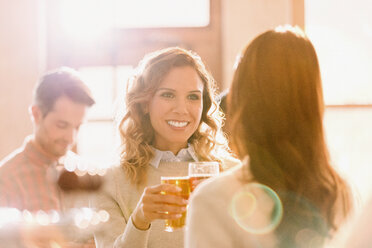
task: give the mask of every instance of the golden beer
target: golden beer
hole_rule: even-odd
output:
[[[185,176],[186,177],[161,177],[161,183],[164,184],[172,184],[176,185],[183,190],[179,192],[173,194],[178,195],[182,197],[187,200],[189,198],[190,192],[190,184],[189,177]],[[178,219],[166,220],[165,221],[165,231],[172,232],[176,229],[178,228],[182,228],[185,224],[186,218],[186,210],[183,214],[182,212],[182,217]]]
[[[202,181],[207,179],[213,176],[209,174],[205,175],[201,174],[202,175],[196,175],[190,176],[190,186],[191,192],[193,192],[198,184]]]

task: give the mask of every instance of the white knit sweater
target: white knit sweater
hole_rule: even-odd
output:
[[[184,230],[180,229],[170,233],[165,231],[165,227],[164,220],[157,220],[152,223],[150,228],[144,231],[138,229],[134,226],[130,217],[138,202],[144,190],[144,186],[140,188],[130,183],[121,167],[115,167],[108,171],[105,177],[105,185],[94,201],[94,206],[100,209],[106,210],[110,215],[110,219],[104,226],[102,231],[95,233],[95,239],[97,248],[119,247],[142,248],[182,248],[184,245]],[[147,186],[159,184],[161,176],[186,176],[188,173],[188,162],[167,162],[161,161],[157,169],[149,164],[147,174]],[[239,161],[232,159],[224,163],[224,168],[229,168],[235,166]]]

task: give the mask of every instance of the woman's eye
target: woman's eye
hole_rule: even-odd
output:
[[[162,97],[169,98],[173,98],[174,96],[174,94],[169,92],[165,92],[161,94]]]
[[[199,100],[200,98],[200,96],[196,94],[192,94],[187,97],[191,100]]]

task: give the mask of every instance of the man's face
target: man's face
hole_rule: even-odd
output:
[[[66,154],[67,151],[74,145],[80,125],[81,125],[84,119],[87,108],[85,104],[75,102],[67,97],[63,96],[56,100],[53,109],[44,116],[38,106],[33,106],[32,111],[35,123],[35,142],[50,156],[56,159]]]

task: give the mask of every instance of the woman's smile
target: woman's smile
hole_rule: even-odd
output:
[[[186,127],[189,123],[188,121],[182,121],[170,120],[166,122],[172,127],[177,128],[182,128]]]

